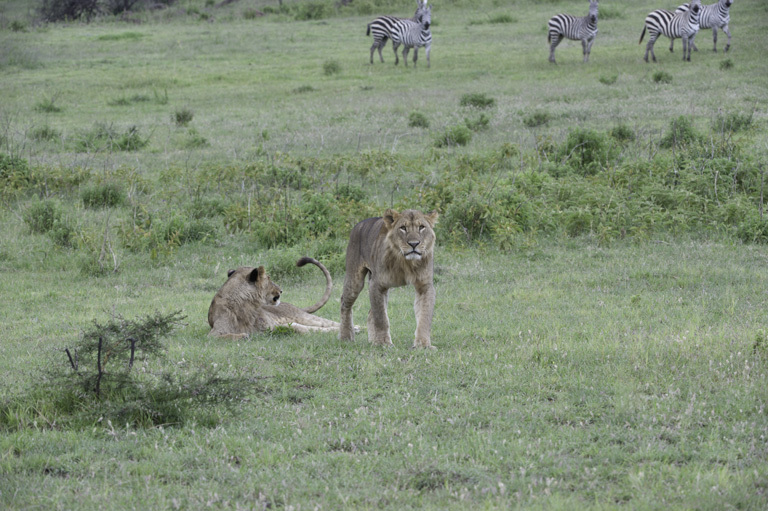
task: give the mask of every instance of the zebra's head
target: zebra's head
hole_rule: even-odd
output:
[[[589,12],[588,19],[591,24],[596,24],[598,19],[598,0],[590,0]]]
[[[731,8],[729,7],[733,4],[733,0],[722,0],[726,8]]]
[[[421,25],[423,30],[429,30],[431,23],[431,6],[426,6],[427,2],[426,1],[422,4],[422,8],[417,12],[417,22]]]
[[[697,15],[700,13],[701,7],[701,0],[692,0],[690,4],[690,8],[692,13]]]

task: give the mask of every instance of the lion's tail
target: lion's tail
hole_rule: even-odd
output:
[[[310,263],[319,267],[326,277],[326,288],[323,296],[317,303],[310,307],[301,309],[311,314],[325,305],[330,297],[332,289],[332,279],[330,273],[324,265],[315,259],[310,257],[303,257],[297,261],[297,266],[300,267]]]

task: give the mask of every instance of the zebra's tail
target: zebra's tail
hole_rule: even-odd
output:
[[[371,26],[370,22],[367,26],[366,36],[370,36],[370,24]]]
[[[648,27],[644,27],[644,28],[641,34],[640,39],[638,44],[641,44],[646,32],[646,28]]]
[[[548,31],[547,41],[551,44],[551,31]]]

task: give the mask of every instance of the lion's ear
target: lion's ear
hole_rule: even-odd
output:
[[[430,226],[434,228],[437,222],[439,215],[438,211],[433,211],[427,215],[425,215],[425,217],[430,224]]]
[[[390,229],[400,216],[400,213],[393,209],[387,209],[383,217],[383,219],[388,229]]]
[[[258,281],[263,278],[265,273],[265,269],[263,265],[251,271],[249,275],[248,280],[253,283]]]
[[[232,274],[234,274],[236,270],[232,269],[231,269],[227,271],[228,278],[232,276]]]

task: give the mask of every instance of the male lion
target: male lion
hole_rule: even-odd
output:
[[[430,337],[435,298],[435,291],[433,283],[433,252],[435,237],[433,229],[439,215],[436,211],[426,215],[418,210],[406,210],[401,213],[388,208],[383,217],[363,220],[352,229],[346,255],[346,274],[341,300],[341,319],[340,340],[354,340],[352,306],[364,287],[365,277],[369,274],[369,293],[371,309],[368,315],[367,324],[369,341],[378,345],[392,346],[387,308],[388,292],[390,288],[412,284],[416,291],[414,306],[417,324],[413,347],[433,348]]]
[[[211,303],[208,314],[208,320],[211,330],[208,335],[236,339],[244,338],[255,332],[272,330],[279,326],[288,326],[297,332],[304,333],[312,331],[338,331],[341,324],[310,314],[321,308],[331,295],[332,283],[330,272],[314,258],[304,257],[297,262],[297,267],[310,263],[316,265],[322,270],[326,278],[326,289],[324,295],[315,305],[302,309],[288,303],[280,303],[281,289],[271,281],[264,267],[244,267],[228,271],[228,279],[215,295]]]

